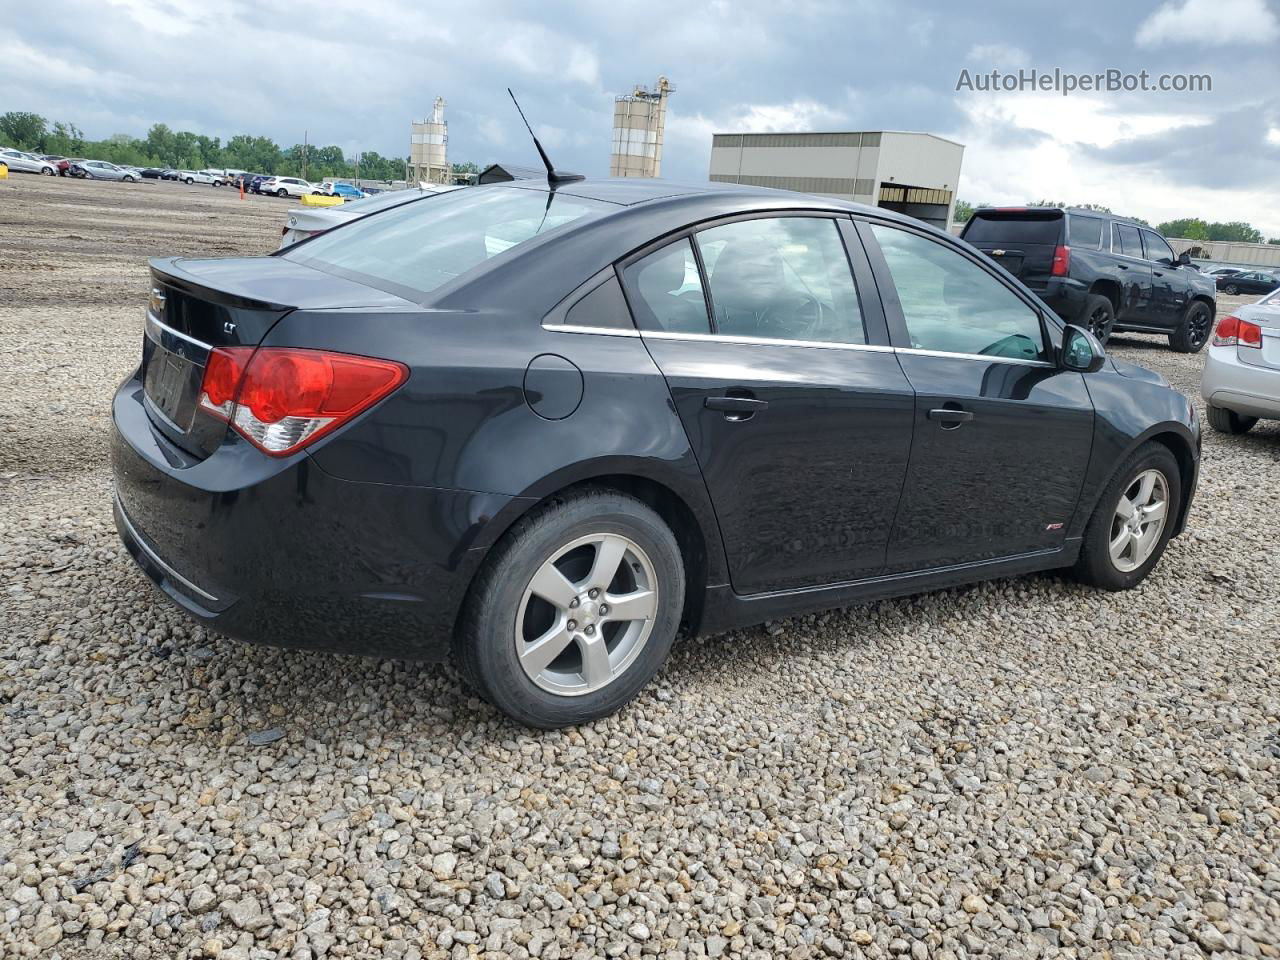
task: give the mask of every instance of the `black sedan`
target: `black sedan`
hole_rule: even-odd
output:
[[[115,518],[127,550],[170,599],[214,630],[255,642],[397,657],[454,658],[481,694],[520,722],[547,728],[601,717],[633,698],[664,661],[679,630],[714,632],[806,611],[1058,567],[1108,591],[1140,584],[1184,525],[1197,480],[1201,438],[1193,405],[1155,373],[1108,358],[1087,330],[1064,324],[1026,288],[961,241],[895,213],[794,193],[624,180],[549,186],[526,180],[436,194],[365,217],[264,258],[155,260],[141,364],[114,397]]]
[[[1217,277],[1216,285],[1219,290],[1229,295],[1246,294],[1261,294],[1268,293],[1280,286],[1280,279],[1270,273],[1249,271],[1243,271],[1229,275]]]
[[[141,176],[145,179],[161,179],[166,171],[164,168],[152,167],[141,169]]]

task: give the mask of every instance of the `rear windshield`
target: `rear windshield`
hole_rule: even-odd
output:
[[[1056,245],[1060,242],[1062,214],[1056,211],[1047,215],[1038,215],[1031,213],[1007,214],[975,213],[964,233],[964,239],[968,242],[990,242],[1008,244],[1038,243]]]
[[[284,258],[397,293],[429,293],[505,251],[570,222],[597,217],[615,205],[587,199],[539,191],[494,186],[464,188],[435,196],[429,203],[409,203],[318,236],[293,251],[282,254]]]

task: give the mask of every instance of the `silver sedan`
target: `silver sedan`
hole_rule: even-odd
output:
[[[83,169],[85,177],[92,179],[115,180],[127,182],[138,182],[140,178],[140,173],[105,161],[87,160],[78,165]]]
[[[1255,303],[1242,306],[1220,319],[1211,342],[1202,376],[1201,393],[1208,406],[1208,419],[1211,426],[1221,432],[1237,434],[1247,432],[1261,419],[1280,419],[1280,287]]]
[[[12,149],[0,150],[0,161],[8,166],[10,171],[34,173],[52,176],[56,174],[56,165],[42,158],[26,152]]]

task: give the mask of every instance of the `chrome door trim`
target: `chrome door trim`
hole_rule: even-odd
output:
[[[576,334],[594,334],[619,337],[640,337],[640,332],[634,329],[590,326],[586,325],[556,324],[543,324],[543,329],[553,332]]]
[[[895,352],[902,354],[971,360],[989,362],[996,362],[1039,367],[1053,367],[1057,365],[1047,361],[956,352],[913,348],[895,348]]]
[[[853,350],[876,352],[893,352],[894,348],[888,345],[848,343],[729,335],[725,334],[672,332],[668,331],[646,331],[640,332],[641,338],[680,341],[707,341],[749,345],[772,346],[791,346],[815,348]]]

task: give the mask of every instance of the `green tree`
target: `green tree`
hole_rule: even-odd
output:
[[[1157,228],[1161,234],[1167,237],[1173,237],[1201,241],[1210,240],[1208,224],[1204,220],[1197,218],[1182,218],[1159,224]]]
[[[43,150],[47,129],[47,122],[45,118],[32,112],[12,111],[0,115],[0,138],[10,142],[6,145],[25,150]]]
[[[958,223],[965,223],[971,218],[975,208],[971,203],[961,200],[956,200],[953,217],[953,222]]]
[[[1209,234],[1208,239],[1214,241],[1257,243],[1263,241],[1261,232],[1248,223],[1236,221],[1228,223],[1220,223],[1216,222],[1209,224],[1208,230]]]

